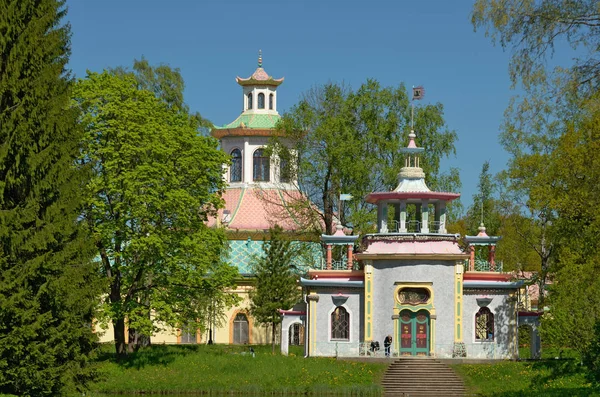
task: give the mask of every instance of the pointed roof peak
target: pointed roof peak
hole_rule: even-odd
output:
[[[483,222],[482,221],[478,229],[479,230],[478,237],[488,237],[487,233],[486,232],[486,228]]]
[[[267,74],[263,67],[262,50],[259,50],[258,59],[258,67],[250,77],[246,78],[236,77],[237,83],[243,86],[258,85],[278,86],[283,82],[284,78],[275,79]]]

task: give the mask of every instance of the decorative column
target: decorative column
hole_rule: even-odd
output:
[[[326,244],[326,268],[327,270],[331,270],[332,268],[332,245],[330,244]]]
[[[469,251],[470,255],[469,262],[469,271],[474,271],[475,257],[475,246],[473,245],[469,245]]]
[[[407,232],[406,225],[406,220],[407,212],[406,201],[402,200],[399,206],[400,218],[399,233],[405,233]]]
[[[439,202],[438,208],[436,208],[436,214],[437,214],[439,210],[439,215],[437,215],[439,223],[439,233],[443,234],[447,233],[446,226],[447,211],[446,210],[446,202]]]
[[[319,295],[315,291],[311,291],[306,298],[308,302],[309,310],[309,318],[308,325],[309,323],[308,336],[309,341],[308,348],[308,356],[312,356],[316,349],[316,309],[317,305],[316,304],[319,300]]]
[[[455,328],[454,333],[454,338],[453,357],[466,357],[466,347],[463,341],[462,327],[463,309],[462,305],[463,289],[463,281],[464,265],[458,262],[457,262],[455,266],[455,319],[454,324]]]
[[[352,270],[353,268],[353,244],[348,244],[347,247],[347,268],[348,270]]]
[[[422,203],[421,224],[421,233],[429,233],[429,200],[423,200]]]
[[[490,264],[490,271],[494,271],[496,270],[495,267],[495,245],[490,245],[489,248],[489,256],[488,260]]]
[[[373,288],[372,284],[373,270],[372,261],[368,260],[364,267],[365,293],[365,308],[364,312],[365,320],[364,322],[365,326],[365,342],[369,342],[373,340],[372,331],[372,317]]]

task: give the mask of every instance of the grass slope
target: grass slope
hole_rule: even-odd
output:
[[[181,345],[177,346],[154,346],[131,355],[125,361],[116,362],[112,354],[108,352],[100,356],[98,361],[101,380],[90,387],[93,393],[122,394],[147,393],[209,393],[240,392],[254,394],[275,393],[279,394],[312,393],[318,394],[331,393],[362,395],[380,394],[381,390],[379,382],[388,365],[381,363],[367,363],[337,360],[332,358],[304,358],[298,355],[283,356],[278,354],[272,355],[269,346],[253,346],[255,357],[249,352],[249,347],[216,345],[211,346],[197,345]]]

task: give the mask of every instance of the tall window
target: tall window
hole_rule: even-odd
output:
[[[258,149],[254,152],[253,159],[253,181],[270,181],[270,163],[269,158],[265,156],[263,149]]]
[[[489,308],[485,307],[481,307],[479,311],[476,313],[475,320],[475,339],[481,341],[494,339],[494,316],[491,312]]]
[[[232,160],[230,171],[230,182],[240,182],[242,179],[242,158],[240,149],[235,149],[231,152]]]
[[[252,93],[248,93],[247,97],[248,103],[248,109],[252,109],[253,107],[252,97]]]
[[[258,109],[264,109],[265,107],[265,97],[264,93],[259,93],[258,96]]]
[[[194,325],[187,325],[181,329],[180,332],[180,343],[183,344],[193,344],[197,343],[197,340],[196,335],[197,331]]]
[[[289,340],[288,338],[289,345],[304,345],[304,326],[301,324],[297,323],[290,325],[288,336]]]
[[[249,343],[249,324],[247,316],[243,313],[238,313],[235,318],[233,324],[233,344],[245,344]]]
[[[280,168],[280,176],[279,181],[282,183],[286,183],[290,182],[291,178],[291,172],[288,160],[283,158],[280,158],[280,164],[279,162]]]
[[[269,109],[272,110],[273,110],[274,104],[274,96],[275,95],[271,94],[269,96]]]
[[[338,305],[331,315],[331,340],[349,340],[349,333],[350,323],[349,314],[344,307]]]

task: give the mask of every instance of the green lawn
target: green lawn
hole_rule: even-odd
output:
[[[551,397],[568,396],[600,396],[600,390],[598,386],[587,380],[585,367],[581,366],[575,353],[568,350],[560,350],[545,348],[543,352],[543,359],[538,361],[503,361],[492,364],[465,364],[452,366],[463,378],[471,393],[483,396],[505,397],[528,396],[547,396]]]
[[[364,363],[338,360],[331,358],[303,358],[299,349],[287,357],[279,354],[271,355],[271,346],[253,346],[255,357],[251,355],[248,347],[220,345],[207,346],[201,345],[180,345],[178,346],[154,346],[132,355],[124,361],[117,363],[112,354],[107,352],[101,355],[98,361],[101,380],[90,387],[93,393],[127,394],[142,393],[201,393],[243,392],[251,394],[275,393],[280,394],[313,393],[317,394],[334,392],[341,394],[368,395],[379,394],[381,390],[379,382],[388,365],[380,363]]]

